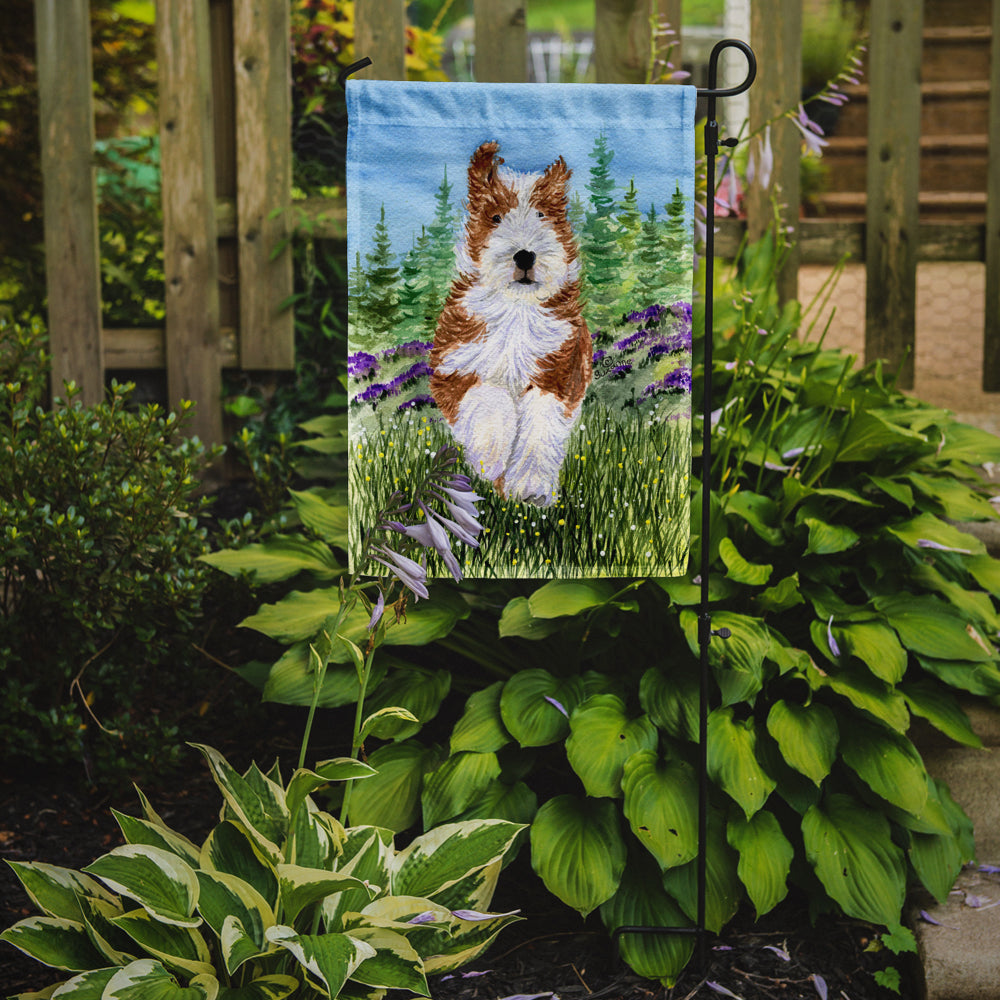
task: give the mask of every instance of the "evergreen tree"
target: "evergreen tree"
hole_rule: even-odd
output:
[[[642,215],[637,206],[638,194],[633,177],[623,199],[622,206],[617,218],[620,231],[619,236],[619,243],[627,260],[633,254],[642,223]]]
[[[348,276],[348,317],[349,335],[352,342],[360,336],[359,323],[361,302],[365,294],[367,283],[367,277],[361,262],[361,254],[357,252],[354,266]]]
[[[584,264],[584,292],[589,305],[588,314],[592,327],[605,330],[613,324],[623,310],[620,300],[622,268],[624,263],[624,255],[617,240],[619,225],[615,216],[614,179],[609,169],[615,153],[609,147],[606,136],[602,133],[598,135],[590,155],[594,162],[590,169],[590,180],[586,186],[590,194],[591,210],[587,213],[583,231],[582,252]]]
[[[654,304],[667,304],[669,275],[668,271],[669,263],[662,228],[657,216],[655,206],[651,204],[649,211],[642,222],[639,235],[637,239],[634,266],[636,281],[635,294],[637,308],[644,309]]]
[[[567,218],[579,245],[586,218],[586,209],[583,201],[580,195],[579,191],[575,191],[567,209]]]
[[[399,291],[399,304],[401,313],[396,342],[401,343],[417,339],[426,341],[432,333],[439,305],[437,292],[431,276],[431,242],[426,227],[422,227],[421,234],[403,260],[401,267],[401,283]]]
[[[453,278],[455,266],[455,248],[460,220],[459,214],[451,202],[451,193],[453,186],[448,181],[446,167],[443,178],[435,196],[435,212],[433,221],[427,228],[429,243],[428,248],[430,265],[428,276],[442,303]]]
[[[385,220],[385,209],[383,204],[379,223],[375,227],[373,252],[366,254],[366,284],[359,300],[358,322],[366,335],[370,335],[378,342],[385,342],[387,333],[395,328],[400,318],[398,287],[400,268],[394,264],[388,230]]]
[[[684,287],[685,282],[677,282],[677,278],[685,279],[693,265],[693,251],[691,231],[686,219],[685,200],[678,184],[670,202],[666,207],[667,219],[664,225],[663,244],[668,273],[676,277],[672,283],[676,290],[674,297],[690,297],[690,289]]]

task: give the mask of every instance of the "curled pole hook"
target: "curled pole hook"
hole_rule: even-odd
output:
[[[346,90],[346,81],[348,77],[364,68],[373,64],[372,60],[366,56],[361,59],[341,69],[337,77],[337,82],[342,90]]]
[[[710,55],[708,73],[708,88],[699,88],[697,92],[698,96],[711,99],[738,95],[748,90],[755,80],[757,69],[756,57],[751,47],[746,42],[736,39],[723,39],[715,44]],[[743,82],[733,88],[717,88],[718,62],[722,52],[728,48],[736,48],[743,52],[747,60],[748,66],[747,75]]]

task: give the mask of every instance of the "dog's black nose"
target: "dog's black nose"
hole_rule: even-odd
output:
[[[536,257],[535,253],[527,250],[522,249],[516,252],[512,257],[516,267],[526,272],[532,267],[535,261]]]

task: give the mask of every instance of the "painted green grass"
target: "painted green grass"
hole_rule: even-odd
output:
[[[661,402],[614,412],[598,402],[588,401],[567,451],[557,503],[544,508],[499,498],[489,483],[474,479],[475,490],[486,499],[479,506],[484,531],[478,551],[461,546],[464,573],[475,578],[555,578],[649,575],[678,575],[686,571],[689,530],[688,502],[691,446],[687,396],[661,397]],[[444,445],[455,444],[448,428],[435,409],[408,414],[381,408],[366,420],[367,435],[353,442],[350,474],[352,553],[359,550],[361,526],[373,525],[395,489],[405,492],[426,475],[433,455]],[[435,556],[427,561],[429,576],[445,576]]]

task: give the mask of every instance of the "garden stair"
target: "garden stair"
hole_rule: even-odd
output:
[[[990,0],[926,0],[923,33],[919,211],[923,221],[981,222],[985,221],[991,32]],[[864,219],[866,210],[865,180],[868,143],[868,85],[864,82],[845,88],[851,100],[844,108],[824,154],[829,170],[829,190],[815,199],[821,212],[828,216],[849,219]]]
[[[1000,902],[1000,874],[979,871],[975,865],[963,870],[953,891],[944,904],[937,904],[929,894],[917,893],[910,900],[909,921],[917,940],[925,1000],[998,1000],[1000,996],[1000,905],[990,905]],[[966,710],[984,746],[980,749],[957,746],[929,726],[914,737],[929,772],[948,785],[955,799],[962,805],[974,823],[978,866],[999,866],[1000,858],[1000,711],[987,706],[965,705]]]

